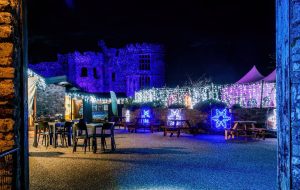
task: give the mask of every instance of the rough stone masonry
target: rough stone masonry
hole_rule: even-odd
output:
[[[21,0],[0,0],[0,152],[8,150],[15,146],[20,147],[20,133],[21,127],[24,127],[24,119],[22,110],[24,110],[23,77],[23,51],[22,46],[23,42],[22,33],[22,5]],[[20,167],[20,154],[18,158],[13,160],[13,162],[10,167],[3,167],[0,168],[0,176],[5,173],[6,177],[5,179],[0,177],[0,189],[12,189],[20,186],[12,186],[13,181],[20,185],[19,177],[21,172]],[[14,166],[13,170],[9,168]],[[0,162],[4,162],[1,158]],[[13,175],[12,171],[16,172]],[[12,180],[14,176],[15,180]]]

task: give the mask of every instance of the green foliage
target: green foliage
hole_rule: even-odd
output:
[[[174,104],[169,105],[169,107],[167,108],[172,109],[176,109],[185,108],[185,105],[183,104],[176,103]]]
[[[162,101],[155,101],[151,102],[139,103],[131,101],[128,101],[124,103],[124,107],[129,110],[134,111],[141,108],[163,108],[165,107]]]
[[[233,104],[231,108],[234,109],[238,109],[242,108],[240,104],[234,104],[234,106]]]
[[[222,108],[226,108],[227,106],[227,104],[223,102],[212,99],[207,100],[202,102],[200,102],[195,105],[194,104],[194,109],[198,110],[199,111],[209,113],[211,109]]]

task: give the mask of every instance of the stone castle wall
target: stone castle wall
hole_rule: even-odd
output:
[[[62,114],[63,117],[65,114],[65,87],[60,86],[52,84],[49,85],[47,85],[45,89],[39,88],[37,88],[37,103],[37,117],[46,116],[55,116],[55,114]]]
[[[160,45],[143,43],[141,44],[131,44],[119,49],[106,47],[104,43],[100,43],[102,51],[96,52],[76,52],[63,55],[59,54],[57,62],[44,62],[36,64],[30,64],[29,67],[34,71],[46,78],[51,77],[66,75],[68,79],[68,81],[84,90],[84,91],[94,93],[100,93],[112,91],[120,93],[124,93],[128,96],[134,96],[134,92],[142,88],[157,87],[162,87],[165,83],[165,73],[164,48]],[[140,55],[146,55],[150,56],[150,69],[141,69],[140,64]],[[147,86],[141,86],[140,78],[149,77],[150,81]],[[82,70],[83,68],[87,69],[87,76],[82,76]]]

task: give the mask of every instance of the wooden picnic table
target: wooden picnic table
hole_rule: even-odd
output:
[[[134,118],[136,119],[136,121],[131,123],[127,123],[126,126],[129,132],[135,132],[136,134],[137,130],[138,129],[143,128],[145,132],[147,127],[149,130],[150,128],[150,118],[138,117]],[[148,124],[141,122],[144,120],[148,120],[149,122]]]
[[[225,129],[225,140],[234,139],[235,137],[237,138],[241,136],[244,137],[247,141],[249,137],[254,139],[255,138],[261,138],[265,141],[265,137],[266,129],[262,128],[257,128],[256,126],[257,122],[255,121],[235,121],[233,127],[229,129]]]
[[[167,136],[167,133],[170,133],[170,137],[172,137],[174,133],[177,133],[177,137],[179,137],[181,132],[181,130],[185,129],[184,124],[187,124],[189,127],[190,123],[189,125],[189,120],[185,119],[171,119],[167,121],[170,122],[174,124],[170,126],[165,126],[163,127],[164,135],[165,136]],[[180,123],[179,124],[179,125],[176,124]]]

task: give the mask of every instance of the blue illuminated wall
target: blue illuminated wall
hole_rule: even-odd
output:
[[[300,0],[276,0],[276,6],[277,10],[276,14],[277,24],[276,44],[277,60],[276,74],[277,80],[276,88],[277,108],[277,114],[278,148],[278,189],[299,189],[300,185],[300,107]]]
[[[102,41],[98,42],[100,50],[97,52],[75,52],[63,55],[59,54],[56,62],[46,62],[35,64],[29,64],[29,68],[30,68],[39,74],[45,77],[49,77],[66,75],[69,82],[70,82],[87,92],[98,93],[113,91],[120,93],[125,93],[129,96],[134,96],[134,92],[141,89],[164,86],[165,82],[165,72],[164,49],[161,45],[145,43],[129,44],[122,48],[110,48]]]

